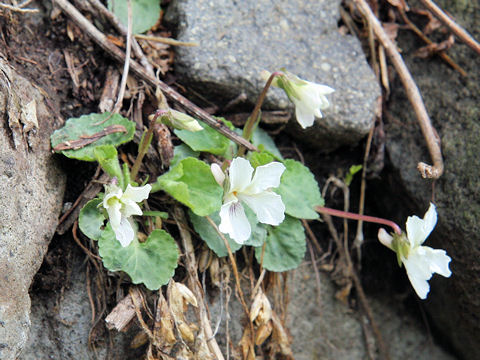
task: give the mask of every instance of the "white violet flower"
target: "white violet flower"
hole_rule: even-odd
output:
[[[305,128],[313,125],[315,117],[322,118],[323,116],[321,111],[329,107],[329,102],[326,95],[333,93],[335,90],[328,86],[306,81],[289,72],[283,71],[283,75],[278,76],[273,80],[272,85],[282,88],[295,106],[296,118],[302,128]]]
[[[435,206],[432,202],[423,219],[416,216],[409,216],[406,223],[406,234],[399,235],[397,234],[389,235],[385,229],[381,228],[378,233],[378,237],[381,243],[397,253],[399,264],[403,263],[406,269],[408,277],[412,285],[418,296],[425,300],[430,289],[428,282],[435,272],[445,277],[450,277],[451,273],[449,266],[451,259],[447,254],[445,250],[435,249],[422,245],[435,226],[437,221],[437,214]]]
[[[279,186],[281,176],[285,170],[285,166],[278,162],[274,162],[258,167],[254,170],[249,161],[241,157],[237,157],[232,161],[228,171],[229,175],[225,187],[224,200],[220,212],[221,221],[219,229],[222,233],[228,233],[233,240],[240,244],[244,243],[251,237],[251,226],[246,216],[242,203],[245,203],[256,215],[259,222],[271,225],[279,225],[284,219],[285,206],[282,201],[281,196],[270,190]],[[211,169],[214,176],[218,183],[222,186],[225,180],[225,175],[217,164],[212,164]]]
[[[142,215],[142,211],[137,203],[142,201],[148,198],[151,187],[152,186],[148,184],[141,187],[134,187],[129,184],[124,192],[115,184],[105,185],[105,194],[102,205],[107,211],[111,225],[117,239],[123,247],[127,246],[133,241],[135,234],[131,217],[133,215]]]

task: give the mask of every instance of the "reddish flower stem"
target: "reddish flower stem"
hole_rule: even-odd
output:
[[[343,218],[357,220],[362,220],[366,222],[369,222],[381,224],[389,226],[393,229],[396,234],[401,235],[402,231],[400,227],[394,222],[386,219],[370,216],[357,214],[329,208],[317,206],[315,210],[320,213]]]

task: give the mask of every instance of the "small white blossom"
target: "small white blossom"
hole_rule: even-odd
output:
[[[416,216],[408,217],[406,224],[406,234],[398,235],[397,234],[389,235],[384,228],[379,229],[378,237],[381,243],[396,252],[399,263],[403,263],[406,269],[408,277],[418,296],[425,300],[430,289],[428,282],[435,272],[445,277],[450,277],[451,273],[449,266],[451,259],[447,254],[445,250],[431,248],[427,246],[421,246],[424,242],[435,226],[437,221],[437,215],[435,205],[431,204],[423,219]]]
[[[114,184],[105,186],[105,194],[102,205],[107,211],[111,225],[117,239],[121,244],[124,247],[128,246],[134,238],[135,234],[131,217],[133,215],[142,215],[142,211],[137,203],[142,201],[148,198],[151,189],[151,185],[145,185],[141,187],[134,187],[129,184],[124,193],[121,188]]]
[[[277,76],[272,83],[272,85],[282,88],[286,93],[289,98],[295,105],[296,118],[302,128],[305,128],[313,125],[315,117],[322,118],[323,116],[321,111],[329,107],[329,102],[326,95],[333,93],[335,90],[328,86],[306,81],[289,72],[283,71],[283,75]]]
[[[221,221],[219,229],[222,233],[228,233],[231,238],[238,243],[243,244],[250,238],[251,232],[251,227],[244,210],[242,203],[245,203],[256,215],[259,222],[272,225],[279,225],[284,219],[285,206],[282,201],[281,196],[270,190],[279,186],[281,176],[285,169],[284,165],[278,162],[273,162],[256,168],[255,172],[249,161],[239,157],[232,160],[229,170],[224,197],[224,203],[221,208],[220,213]],[[223,186],[225,177],[218,165],[213,164],[211,168],[215,179]]]

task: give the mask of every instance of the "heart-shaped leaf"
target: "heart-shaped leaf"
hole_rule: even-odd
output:
[[[64,127],[54,132],[51,137],[51,143],[54,150],[61,153],[70,158],[87,161],[96,161],[94,150],[97,146],[104,145],[110,145],[117,146],[133,139],[135,128],[135,123],[125,118],[118,114],[112,114],[106,112],[102,114],[94,113],[76,118],[71,118],[67,120]]]
[[[268,226],[268,234],[266,240],[265,251],[263,257],[263,267],[269,271],[278,272],[282,272],[293,269],[299,266],[304,257],[306,250],[306,240],[304,230],[300,220],[287,216],[279,226],[274,227]],[[255,256],[258,262],[261,263],[262,247],[255,247]]]
[[[86,203],[79,213],[79,226],[81,231],[89,238],[94,240],[98,240],[101,236],[103,231],[102,229],[104,224],[105,218],[104,213],[97,206],[103,201],[99,199],[93,199]]]
[[[200,216],[206,216],[221,208],[222,203],[223,189],[215,180],[208,165],[202,161],[192,157],[188,157],[180,161],[165,174],[159,177],[156,182],[152,186],[152,193],[163,189],[178,201],[186,205],[196,214]]]
[[[132,34],[140,34],[146,32],[155,25],[159,18],[161,9],[159,0],[131,0],[132,18]],[[128,24],[128,8],[126,0],[108,0],[108,9],[113,12],[118,17],[120,21],[126,28]]]
[[[291,159],[288,159],[283,162],[286,168],[281,178],[280,186],[274,190],[281,196],[286,208],[285,213],[296,218],[307,219],[317,219],[319,214],[313,209],[317,206],[323,206],[324,202],[319,189],[318,184],[310,170],[299,162]]]
[[[135,239],[126,247],[122,247],[120,243],[116,238],[109,222],[100,238],[98,243],[100,255],[106,268],[112,271],[123,271],[129,275],[134,284],[143,283],[149,290],[157,290],[163,285],[167,284],[173,275],[178,261],[179,254],[177,244],[169,234],[163,230],[154,230],[148,237],[146,241],[142,243]]]

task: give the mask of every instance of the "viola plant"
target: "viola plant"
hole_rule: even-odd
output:
[[[430,289],[428,282],[435,272],[447,278],[451,276],[449,265],[451,258],[447,255],[445,250],[437,249],[422,245],[435,227],[437,220],[437,214],[435,206],[432,202],[423,219],[416,216],[409,216],[406,223],[406,233],[396,234],[389,235],[385,229],[381,228],[378,233],[378,237],[381,243],[396,252],[399,265],[404,265],[409,279],[417,295],[422,299],[426,299],[428,293]]]
[[[170,109],[160,110],[149,118],[149,125],[138,144],[138,154],[132,165],[122,161],[128,157],[118,155],[117,147],[132,140],[135,132],[135,123],[117,114],[92,114],[68,120],[63,128],[51,135],[53,149],[71,158],[98,163],[110,179],[104,190],[82,207],[79,217],[79,227],[83,234],[98,244],[98,252],[107,270],[127,272],[134,284],[143,283],[148,289],[155,290],[167,283],[174,274],[178,261],[179,253],[176,241],[163,227],[161,219],[169,215],[161,210],[170,210],[162,202],[166,194],[176,201],[189,209],[189,218],[200,239],[219,257],[230,255],[245,246],[253,246],[257,262],[267,271],[282,272],[298,267],[306,253],[306,238],[302,221],[319,219],[319,211],[338,216],[341,212],[325,208],[317,181],[309,169],[301,163],[292,159],[284,159],[270,136],[257,125],[261,118],[260,108],[270,85],[281,87],[294,103],[297,119],[302,127],[312,126],[315,117],[322,117],[321,111],[329,106],[327,95],[334,91],[330,87],[309,82],[284,71],[272,73],[243,131],[244,138],[254,144],[258,151],[248,152],[215,130],[180,112]],[[390,236],[383,230],[380,235],[383,242],[398,254],[419,296],[426,296],[428,281],[434,271],[449,277],[448,258],[442,250],[434,250],[421,245],[435,225],[430,209],[424,221],[414,217],[407,220],[407,235],[402,235],[399,227],[386,220],[373,221],[394,226],[396,235]],[[153,165],[160,169],[160,163],[143,166],[143,159],[151,145],[156,122],[172,127],[181,144],[175,146],[173,158],[167,171],[156,178],[146,170]],[[238,134],[242,132],[225,119],[216,119]],[[362,216],[366,222],[373,218]],[[163,191],[162,198],[156,195]]]

